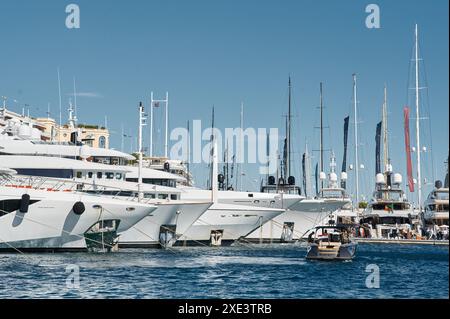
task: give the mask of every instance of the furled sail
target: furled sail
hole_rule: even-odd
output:
[[[449,161],[450,157],[448,155],[447,164],[447,170],[444,182],[444,186],[445,188],[449,188],[449,181],[448,166]]]
[[[319,180],[318,163],[316,163],[315,172],[315,181],[316,191],[316,195],[318,195],[320,190],[319,189]]]
[[[409,113],[410,111],[408,107],[404,107],[404,125],[405,143],[405,147],[407,163],[407,168],[408,184],[409,190],[410,192],[414,192],[414,184],[412,172],[412,162],[411,158],[410,139],[409,118]]]
[[[305,197],[308,197],[306,186],[306,171],[305,167],[306,159],[306,153],[303,153],[302,158],[302,170],[303,184],[303,188],[305,192]]]
[[[381,173],[381,158],[380,154],[381,146],[381,133],[382,123],[381,121],[377,124],[376,129],[376,134],[375,139],[376,143],[375,156],[376,161],[375,168],[376,172],[374,173],[377,174]]]
[[[346,172],[347,162],[347,150],[348,138],[349,120],[349,116],[346,116],[344,120],[344,148],[342,166],[342,172]],[[345,189],[346,187],[346,182],[345,180],[341,180],[341,187]]]

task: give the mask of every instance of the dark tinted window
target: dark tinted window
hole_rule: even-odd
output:
[[[107,179],[113,179],[114,177],[114,173],[110,172],[106,172],[105,174]]]
[[[69,179],[73,178],[73,171],[69,169],[20,169],[14,168],[14,170],[16,170],[19,175],[38,176],[50,177],[57,178],[69,178]]]

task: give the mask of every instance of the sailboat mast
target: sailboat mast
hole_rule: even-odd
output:
[[[211,157],[210,155],[211,160],[211,164],[213,161],[213,156],[214,158],[213,149],[213,142],[215,142],[214,131],[214,120],[215,116],[214,111],[214,104],[212,107],[212,117],[211,126],[210,147],[211,145],[210,151]],[[209,180],[207,184],[208,184],[208,187],[213,187],[214,180],[217,179],[217,176],[211,175]],[[213,170],[211,170],[211,174],[213,174]],[[214,151],[217,152],[217,151],[218,150]]]
[[[383,138],[383,161],[384,169],[386,169],[388,164],[389,158],[388,136],[388,125],[387,104],[387,88],[385,84],[384,91],[384,100],[382,112]]]
[[[153,90],[151,93],[150,113],[150,131],[149,152],[149,156],[150,158],[153,157],[153,111],[154,103],[153,94]]]
[[[169,105],[169,94],[170,93],[166,92],[165,109],[165,151],[164,155],[167,159],[168,157],[168,133],[169,117],[169,113],[168,109]]]
[[[421,171],[421,162],[420,131],[420,122],[419,99],[419,59],[418,54],[419,56],[418,47],[418,27],[416,23],[415,28],[415,92],[416,114],[416,140],[417,146],[416,144],[417,166],[417,175],[418,197],[418,205],[419,211],[421,211],[422,199],[422,194]]]
[[[189,187],[191,183],[190,178],[190,154],[191,150],[190,131],[190,123],[188,119],[187,124],[188,141],[187,148],[187,160],[186,164],[187,178],[187,184]]]
[[[291,142],[291,91],[291,78],[289,75],[289,81],[288,85],[289,87],[288,106],[288,110],[287,131],[287,145],[286,164],[285,162],[286,168],[286,174],[285,178],[287,178],[291,176],[290,165]]]
[[[321,81],[320,84],[320,151],[320,162],[319,166],[320,170],[319,174],[324,171],[324,167],[323,152],[323,85]],[[321,182],[321,190],[324,186],[323,180],[322,179]]]
[[[244,108],[244,104],[245,103],[241,102],[240,119],[240,124],[239,141],[237,149],[235,156],[236,159],[237,157],[236,164],[236,179],[235,177],[236,182],[236,186],[237,190],[241,190],[242,188],[242,179],[240,175],[241,175],[241,162],[242,155],[241,151],[243,148],[243,120],[244,114],[243,116]]]
[[[355,128],[354,132],[355,136],[355,182],[356,200],[356,204],[358,203],[359,197],[359,172],[358,151],[358,122],[357,117],[358,119],[357,112],[357,87],[356,74],[353,74],[353,88],[354,110],[354,116]]]

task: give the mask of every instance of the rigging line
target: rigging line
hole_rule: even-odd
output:
[[[142,231],[135,226],[131,226],[130,228],[132,228],[136,230],[145,236],[151,239],[152,240],[159,242],[159,240],[157,239],[152,238],[152,237],[143,231]],[[201,242],[191,238],[187,237],[189,239],[199,244],[204,246],[209,247],[209,246]],[[150,222],[161,227],[166,230],[170,230],[169,228],[159,224],[155,222],[150,220]],[[167,250],[171,250],[171,247],[166,247]],[[114,216],[114,213],[110,212],[113,216]],[[173,252],[175,252],[174,250]]]
[[[245,242],[250,244],[250,243],[246,238],[241,236],[236,239],[235,242],[239,240],[243,240]],[[215,226],[212,224],[208,223],[203,220],[200,219],[200,218],[196,221],[199,221],[203,223],[208,226]],[[238,234],[228,231],[227,230],[227,234],[229,234],[235,237],[237,237]],[[259,216],[258,221],[253,225],[259,225],[259,221],[262,216]],[[248,248],[256,249],[250,245],[248,245]],[[255,229],[248,234],[246,235],[248,235],[259,228],[259,227]],[[250,205],[249,207],[251,207]]]
[[[132,226],[130,227],[136,230],[145,236],[155,241],[159,241],[158,240],[153,238],[149,235],[139,229],[135,226]],[[211,247],[208,245],[183,234],[182,236],[184,236],[189,240],[191,240],[198,244],[202,245],[200,246]],[[150,221],[150,222],[163,228],[163,229],[170,230],[170,229],[153,221]],[[214,225],[207,223],[199,219],[198,220],[198,221],[202,221],[205,224],[209,226],[214,226]],[[226,232],[230,234],[235,236],[237,235],[229,232]],[[172,250],[171,247],[166,247],[166,249],[171,250]],[[113,213],[109,211],[108,212],[114,216],[114,213]],[[105,210],[107,210],[106,207]]]
[[[273,224],[274,224],[282,229],[284,228],[284,224],[282,224],[274,220],[271,220]],[[302,233],[294,229],[293,230],[293,234],[299,234],[303,235],[300,237],[299,235],[299,238],[302,238],[305,233],[302,234]],[[307,217],[304,219],[308,219]],[[316,223],[315,225],[317,225]]]
[[[0,236],[0,242],[4,242],[3,243],[11,248],[20,254],[26,256],[26,254],[19,249],[15,247],[11,244],[10,245],[7,241],[3,240]]]
[[[159,243],[159,239],[152,238],[152,237],[145,232],[139,229],[139,228],[135,226],[137,224],[131,225],[128,222],[127,227],[128,225],[130,229],[133,229],[137,231],[141,234],[150,239]],[[167,228],[162,225],[151,220],[149,221],[155,225],[159,226],[166,230],[170,230],[167,226]],[[117,217],[114,213],[106,208],[104,208],[107,212],[116,217]],[[165,249],[174,253],[176,253],[175,251],[170,248],[172,247],[165,247]]]
[[[180,250],[176,250],[171,247],[165,247],[166,250],[174,254],[176,254],[180,253]],[[210,248],[210,246],[201,242],[191,238],[190,240],[194,241],[195,242],[201,246]],[[140,232],[145,236],[150,237],[148,238],[153,239],[149,235],[145,233],[140,231],[137,227],[133,226],[131,226],[139,232]],[[222,271],[226,270],[219,265],[217,268]],[[155,224],[158,224],[151,221],[149,221]],[[114,215],[114,213],[110,212],[112,215]],[[248,247],[251,248],[253,247]]]
[[[425,99],[426,109],[428,112],[428,125],[430,141],[431,162],[432,170],[432,176],[433,182],[434,182],[436,178],[435,169],[435,163],[433,151],[433,143],[431,123],[431,108],[429,100],[428,78],[426,69],[425,60],[426,59],[422,59],[424,83],[425,91]],[[420,48],[420,44],[419,47],[419,55],[421,55]]]

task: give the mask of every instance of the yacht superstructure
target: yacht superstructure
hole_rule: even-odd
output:
[[[392,167],[389,163],[387,170],[384,174],[379,173],[376,177],[376,189],[373,194],[373,198],[369,202],[367,208],[363,211],[360,223],[363,226],[367,226],[370,238],[383,238],[387,239],[403,237],[409,239],[420,234],[420,224],[418,219],[419,215],[408,200],[405,194],[401,188],[402,182],[402,177],[399,173],[393,174]]]
[[[432,239],[441,239],[448,240],[449,232],[449,187],[443,187],[441,180],[435,183],[435,188],[428,196],[428,197],[424,203],[424,213],[425,227],[427,232],[428,237]]]

